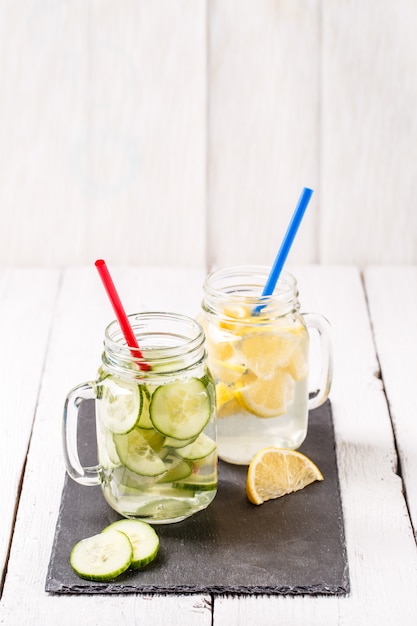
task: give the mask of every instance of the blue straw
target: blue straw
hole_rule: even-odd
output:
[[[313,192],[313,190],[305,187],[302,192],[282,243],[262,293],[262,297],[269,296],[273,293],[278,280],[299,227]],[[254,315],[258,314],[265,305],[260,304],[254,310]]]

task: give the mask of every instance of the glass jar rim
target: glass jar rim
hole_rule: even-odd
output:
[[[263,265],[236,265],[215,269],[207,275],[204,284],[204,292],[209,298],[218,301],[223,301],[232,299],[234,302],[251,303],[255,304],[260,302],[264,303],[277,302],[290,303],[298,299],[297,281],[293,274],[285,270],[281,274],[272,294],[268,296],[262,296],[262,291],[270,272],[270,268]],[[246,291],[236,289],[240,287],[249,289]]]
[[[104,336],[105,350],[126,360],[132,360],[139,363],[148,361],[152,362],[156,359],[159,363],[182,355],[199,354],[203,348],[205,338],[203,328],[195,319],[179,313],[156,311],[129,314],[127,316],[138,342],[139,349],[128,346],[118,321],[114,320],[106,326]],[[147,343],[150,337],[158,337],[166,339],[166,343],[159,345],[154,357],[151,349]],[[176,333],[168,331],[168,323],[177,325],[178,329]],[[141,356],[142,351],[146,353],[146,357]]]

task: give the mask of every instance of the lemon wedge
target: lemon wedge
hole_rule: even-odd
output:
[[[319,469],[308,457],[297,451],[272,447],[267,447],[258,452],[250,463],[247,474],[246,493],[249,500],[254,504],[258,505],[265,502],[302,489],[313,482],[323,480],[323,476]]]
[[[242,306],[234,306],[232,307],[224,307],[223,314],[224,318],[219,321],[219,327],[225,330],[230,331],[234,333],[239,333],[240,328],[240,324],[237,324],[238,320],[240,322],[244,321],[249,320],[250,316],[250,312],[248,307]]]
[[[216,359],[212,359],[210,362],[210,370],[213,376],[216,381],[221,381],[228,385],[232,384],[237,381],[240,377],[245,371],[245,366],[241,364],[234,361],[220,361]]]
[[[225,417],[240,412],[240,406],[236,400],[234,395],[233,388],[222,382],[216,383],[216,400],[217,418]]]

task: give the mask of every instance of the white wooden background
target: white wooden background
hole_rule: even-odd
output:
[[[64,267],[89,264],[102,255],[110,264],[197,267],[247,262],[271,263],[302,187],[311,186],[316,192],[290,256],[293,263],[388,264],[417,264],[417,216],[414,187],[417,175],[417,0],[117,0],[0,0],[0,266]]]

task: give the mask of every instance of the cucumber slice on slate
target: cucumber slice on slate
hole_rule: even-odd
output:
[[[102,532],[106,533],[115,531],[119,531],[123,533],[128,537],[133,549],[133,555],[131,563],[131,567],[135,569],[143,567],[155,559],[159,549],[159,539],[154,529],[148,524],[139,520],[127,519],[123,519],[115,522],[106,527]]]
[[[128,569],[131,564],[133,556],[133,550],[132,545],[127,535],[115,529],[106,533],[102,533],[83,539],[74,546],[71,552],[70,559],[70,563],[75,572],[82,578],[94,581],[104,581],[113,579]]]

